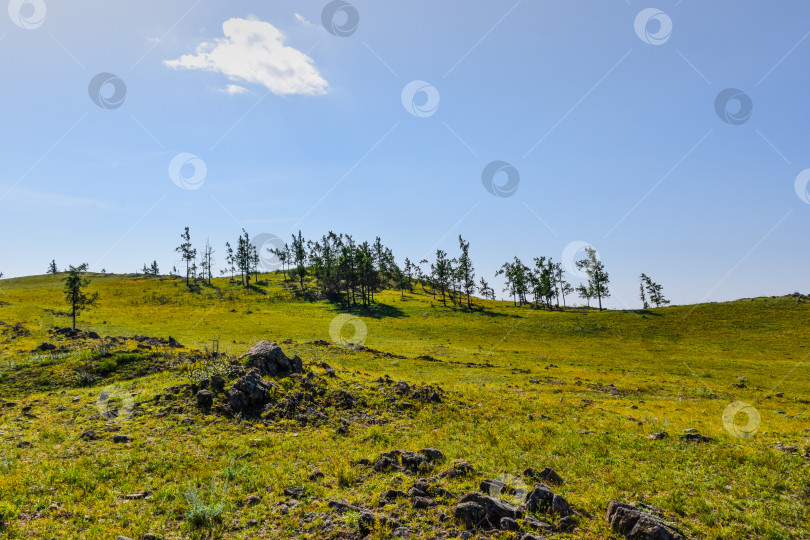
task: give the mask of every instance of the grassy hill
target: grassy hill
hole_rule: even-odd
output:
[[[529,490],[535,483],[520,474],[528,467],[554,469],[566,482],[553,488],[575,509],[576,529],[543,533],[554,538],[619,538],[604,517],[611,500],[650,504],[690,538],[789,538],[809,537],[810,462],[807,458],[810,439],[810,300],[795,297],[743,299],[735,302],[632,311],[538,310],[480,299],[472,312],[447,308],[419,288],[402,298],[399,292],[381,292],[373,308],[352,313],[362,322],[364,349],[340,346],[356,323],[347,324],[339,336],[334,321],[343,311],[324,301],[311,301],[274,273],[249,290],[222,279],[191,292],[179,279],[94,274],[89,289],[99,293],[99,306],[80,316],[79,327],[100,337],[55,335],[53,328],[69,326],[59,275],[0,280],[0,537],[75,538],[158,537],[295,538],[393,538],[397,520],[417,538],[456,538],[465,527],[453,516],[454,497],[435,496],[435,506],[417,509],[407,496],[380,507],[380,492],[407,489],[421,476],[458,497],[495,477]],[[219,408],[226,398],[217,394],[211,412],[198,407],[188,385],[199,383],[203,373],[223,373],[229,388],[237,378],[235,358],[259,340],[277,341],[289,357],[300,355],[305,377],[277,378],[271,399],[288,412],[231,418]],[[445,459],[433,469],[376,472],[369,465],[391,449],[419,450],[428,446],[442,451]],[[737,426],[723,422],[733,402],[745,402],[758,412],[759,423],[752,437],[737,437],[749,416],[737,415]],[[466,460],[476,471],[469,476],[438,478],[438,472],[452,467],[455,460]],[[519,538],[518,533],[471,531],[483,538]],[[118,417],[105,415],[105,395],[117,400]],[[569,528],[559,515],[539,516],[557,529]],[[702,442],[682,439],[686,429],[711,438]],[[368,526],[365,509],[389,520]],[[304,494],[283,491],[290,487],[304,487]],[[54,350],[35,350],[47,341]],[[438,390],[440,402],[425,397]],[[169,346],[169,336],[185,347]]]

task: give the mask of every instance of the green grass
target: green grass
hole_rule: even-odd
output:
[[[47,333],[53,326],[68,326],[59,275],[0,280],[0,398],[18,405],[0,408],[0,512],[10,526],[0,526],[0,537],[93,538],[138,537],[147,532],[182,538],[321,538],[327,500],[337,499],[373,509],[380,491],[407,488],[412,476],[372,474],[356,462],[395,448],[437,447],[451,460],[467,459],[482,475],[447,484],[455,494],[476,487],[481,478],[518,474],[527,467],[552,466],[567,482],[557,489],[582,515],[578,529],[562,538],[614,538],[603,516],[610,500],[640,501],[660,507],[689,534],[698,538],[800,538],[809,537],[810,467],[803,455],[810,440],[810,303],[787,297],[631,311],[568,310],[551,312],[514,307],[508,302],[479,301],[475,312],[445,308],[419,288],[401,300],[399,292],[382,292],[375,307],[355,313],[367,327],[365,346],[380,353],[312,344],[331,340],[330,323],[341,311],[328,303],[303,301],[279,275],[265,275],[250,292],[221,279],[192,293],[176,279],[93,275],[90,292],[99,291],[99,306],[81,315],[79,327],[106,336],[176,338],[185,348],[139,348],[131,338],[112,346],[90,341],[75,345]],[[287,355],[298,354],[318,376],[325,372],[314,364],[324,362],[337,369],[337,379],[323,378],[330,387],[360,394],[368,402],[369,418],[353,418],[347,435],[338,435],[339,415],[316,427],[285,420],[267,424],[203,414],[182,394],[166,400],[167,387],[195,381],[195,374],[221,370],[205,350],[236,356],[260,339],[281,341]],[[448,393],[444,403],[392,410],[377,378],[386,376],[412,384],[441,385]],[[734,400],[754,405],[762,422],[753,438],[736,438],[723,426],[723,412]],[[406,501],[380,511],[407,517],[421,538],[456,526],[438,519],[447,506],[414,513]],[[132,413],[105,420],[96,405],[100,394],[113,388],[121,410],[129,399]],[[288,486],[305,486],[307,497],[286,515],[278,510]],[[705,444],[686,443],[678,436],[689,427],[716,440]],[[357,515],[333,520],[333,531],[356,531]],[[51,352],[31,352],[45,340],[65,348]],[[293,383],[278,381],[280,397],[298,390]],[[131,444],[116,444],[110,440],[118,432],[132,436]],[[98,432],[102,439],[90,442],[79,438],[86,429]],[[799,446],[796,455],[777,451],[776,443]],[[671,436],[659,442],[645,436],[663,430]],[[307,478],[316,467],[327,475],[322,481]],[[259,505],[242,504],[250,494],[262,497]],[[149,491],[147,498],[130,500],[124,495]],[[615,384],[618,396],[599,388]]]

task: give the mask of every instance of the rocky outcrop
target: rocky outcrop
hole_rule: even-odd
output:
[[[470,492],[463,496],[459,503],[453,508],[453,516],[468,529],[487,527],[488,528],[500,528],[501,521],[504,517],[513,520],[522,519],[525,513],[522,509],[492,497],[476,492]]]
[[[277,390],[278,386],[271,382],[265,382],[262,378],[261,374],[257,369],[252,369],[248,374],[238,380],[227,393],[228,404],[233,413],[240,413],[246,415],[256,414],[261,411],[266,404],[271,400],[271,390]]]
[[[246,367],[256,369],[262,375],[274,377],[277,376],[286,376],[294,373],[301,374],[303,369],[302,360],[296,355],[291,359],[286,356],[279,345],[273,341],[260,341],[251,347],[243,354],[238,358],[244,361]]]

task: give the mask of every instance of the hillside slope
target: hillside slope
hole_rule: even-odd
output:
[[[807,506],[810,501],[808,366],[810,355],[810,301],[789,297],[631,311],[539,310],[482,300],[472,312],[444,307],[426,291],[379,293],[375,307],[348,315],[324,301],[312,301],[278,275],[267,275],[250,291],[221,278],[192,292],[178,279],[93,274],[90,289],[99,293],[99,305],[79,317],[80,335],[53,331],[68,324],[59,275],[0,280],[0,492],[1,534],[13,537],[139,538],[149,532],[163,537],[310,538],[390,538],[401,524],[418,538],[454,537],[468,525],[457,513],[463,493],[482,490],[482,480],[501,479],[530,491],[535,481],[520,474],[527,468],[553,467],[566,482],[552,488],[573,507],[575,528],[562,514],[531,513],[555,531],[517,520],[525,530],[565,538],[617,537],[604,515],[610,501],[639,501],[654,506],[690,538],[800,538],[809,535]],[[212,409],[199,406],[194,396],[202,379],[221,373],[229,389],[248,369],[237,357],[259,340],[278,341],[286,355],[304,360],[303,377],[263,377],[271,386],[265,409],[233,418],[225,393],[214,392]],[[396,449],[438,448],[445,458],[410,472],[401,455],[389,455],[397,467],[380,472],[371,467],[383,453]],[[380,505],[380,492],[409,490],[419,477],[429,478],[431,504],[408,496]],[[466,460],[475,473],[439,479],[438,472],[453,469],[453,460]],[[756,425],[744,414],[731,418],[744,402]],[[509,504],[522,502],[505,492],[499,494]],[[498,532],[487,537],[514,538],[514,532]],[[500,523],[472,527],[476,535]],[[113,396],[116,415],[105,414]],[[362,338],[364,347],[342,346]],[[45,341],[56,348],[37,351]],[[370,525],[367,512],[379,517]]]

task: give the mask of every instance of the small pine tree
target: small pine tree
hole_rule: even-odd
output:
[[[55,274],[54,275],[58,273],[58,270],[54,259],[49,264],[48,268],[47,273],[51,274]]]
[[[197,252],[191,245],[189,227],[185,227],[184,233],[181,234],[181,238],[184,242],[174,250],[180,253],[182,258],[186,265],[186,284],[188,287],[192,269],[192,264],[195,263]]]
[[[71,307],[73,325],[73,329],[76,330],[76,321],[78,314],[97,304],[98,292],[89,296],[85,294],[84,289],[91,281],[82,276],[87,270],[88,264],[84,263],[77,267],[69,266],[68,274],[63,280],[65,285],[64,290],[66,299]]]

